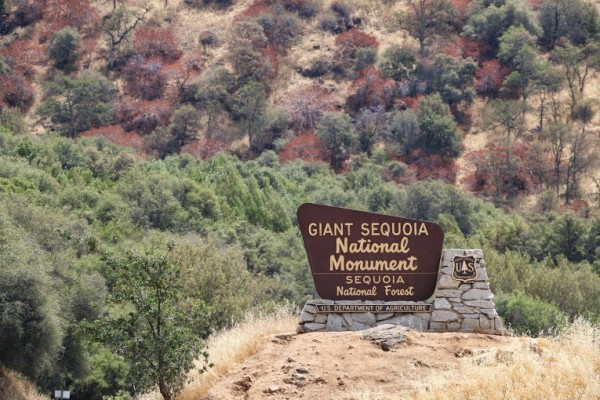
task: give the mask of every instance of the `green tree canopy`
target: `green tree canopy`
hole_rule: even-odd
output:
[[[443,101],[439,93],[435,93],[422,100],[420,104],[419,115],[419,120],[420,136],[417,142],[417,146],[424,149],[431,154],[438,154],[447,157],[457,157],[460,152],[461,137],[457,124],[452,115],[449,108]]]
[[[595,38],[600,32],[600,18],[597,7],[591,2],[584,0],[544,0],[540,7],[538,17],[542,32],[540,39],[540,43],[548,48],[552,49],[560,38],[567,37],[574,45],[583,45],[589,40]]]
[[[407,0],[407,11],[399,16],[401,23],[408,31],[419,43],[419,50],[420,62],[422,65],[427,53],[427,49],[431,44],[434,37],[448,33],[451,29],[456,17],[456,9],[450,0]]]
[[[317,128],[317,133],[326,143],[327,147],[330,152],[330,165],[336,170],[340,170],[342,166],[343,161],[346,160],[356,139],[354,128],[350,122],[350,118],[347,114],[333,113],[325,113],[322,118]]]
[[[477,63],[470,58],[463,59],[459,59],[443,55],[438,55],[434,60],[431,69],[433,84],[433,90],[439,93],[443,101],[450,106],[455,106],[461,103],[470,103],[474,99],[476,94],[473,84],[477,67]]]
[[[412,49],[405,47],[396,45],[392,45],[384,51],[380,62],[379,67],[385,77],[400,81],[409,79],[413,74],[417,67],[417,62],[415,53]]]
[[[79,33],[74,29],[70,27],[65,27],[54,34],[52,41],[48,49],[48,58],[54,62],[55,67],[66,72],[71,72],[77,69],[78,51],[81,40]]]
[[[181,267],[168,260],[168,253],[160,255],[150,251],[144,252],[128,250],[124,256],[106,257],[106,265],[110,273],[114,278],[114,284],[107,300],[118,307],[113,315],[108,315],[85,326],[94,339],[106,344],[122,355],[129,365],[130,380],[141,393],[157,388],[165,400],[172,400],[182,388],[188,373],[194,366],[194,361],[200,352],[202,343],[200,339],[192,333],[192,328],[201,320],[204,304],[200,301],[196,302],[196,306],[184,314],[178,304],[181,299]],[[169,244],[169,251],[174,247]]]
[[[514,0],[499,0],[495,1],[483,0],[476,0],[471,3],[469,10],[468,21],[464,28],[464,35],[470,38],[482,40],[489,44],[495,52],[498,49],[501,37],[513,26],[520,26],[536,37],[540,33],[540,29],[533,15],[522,2]]]
[[[113,114],[113,86],[105,77],[95,72],[85,71],[75,78],[71,78],[66,76],[59,78],[57,82],[50,84],[47,92],[47,96],[36,112],[43,117],[48,118],[59,127],[62,134],[71,138],[76,137],[79,133],[88,129],[107,125],[111,122]]]

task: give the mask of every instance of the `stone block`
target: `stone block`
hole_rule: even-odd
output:
[[[376,316],[377,321],[380,321],[388,319],[394,316],[394,313],[377,313]]]
[[[350,328],[350,330],[355,331],[365,330],[370,328],[373,326],[368,325],[358,322],[353,322],[353,323]]]
[[[314,322],[317,323],[326,323],[328,320],[328,314],[322,313],[318,314],[316,314],[315,317]]]
[[[300,321],[301,323],[310,322],[314,321],[315,317],[315,315],[306,311],[307,310],[303,310],[301,314]],[[305,307],[306,309],[306,306]]]
[[[437,310],[432,312],[431,320],[437,322],[443,322],[454,321],[458,319],[458,317],[457,313],[451,311],[441,310]]]
[[[473,288],[478,289],[490,289],[490,283],[488,282],[476,282],[473,284]]]
[[[436,290],[434,296],[437,298],[443,297],[450,298],[460,298],[463,292],[462,291],[457,289],[453,290],[449,290],[448,289],[444,290]]]
[[[352,314],[350,313],[345,313],[341,314],[347,326],[351,326],[354,321],[352,318]]]
[[[430,330],[435,331],[445,331],[447,330],[446,325],[445,323],[439,322],[430,322],[429,327]]]
[[[431,313],[414,313],[413,315],[418,318],[424,321],[429,322],[431,318]]]
[[[306,323],[308,324],[304,324],[304,327],[307,331],[312,332],[325,329],[326,325],[325,324],[317,323]]]
[[[463,303],[467,306],[476,307],[482,309],[490,309],[495,308],[495,307],[494,303],[490,300],[474,300],[468,301],[468,300]]]
[[[502,321],[498,315],[494,320],[494,329],[498,331],[502,331],[503,329],[503,325]]]
[[[462,321],[461,326],[461,331],[472,332],[480,328],[480,322],[479,318],[466,318]]]
[[[306,302],[307,305],[315,305],[319,304],[330,305],[334,304],[334,301],[332,300],[318,299],[311,299]]]
[[[481,310],[481,313],[485,314],[488,318],[492,319],[498,316],[498,314],[496,310],[494,309],[485,309]]]
[[[305,304],[303,311],[305,311],[309,313],[314,314],[318,313],[318,312],[317,308],[313,305]]]
[[[442,260],[450,262],[455,256],[474,255],[478,259],[483,259],[483,253],[481,249],[445,249],[442,254]]]
[[[473,288],[473,285],[470,283],[463,283],[457,288],[460,290],[464,292],[468,290]]]
[[[456,255],[461,255],[463,254],[463,250],[455,249],[444,249],[442,255],[442,259],[445,265],[447,263],[449,264]]]
[[[385,351],[391,350],[400,344],[406,342],[407,338],[406,336],[407,328],[401,326],[397,326],[389,324],[385,324],[372,328],[371,328],[363,332],[363,339],[368,340],[380,346]]]
[[[448,324],[447,325],[447,330],[450,331],[456,331],[460,330],[461,326],[461,324],[457,322],[452,322]]]
[[[452,272],[452,267],[450,266],[445,266],[441,269],[441,273],[444,275],[451,276]]]
[[[456,289],[460,286],[460,282],[452,278],[451,276],[447,275],[442,275],[437,283],[436,288],[439,289]]]
[[[330,331],[346,331],[348,326],[344,323],[344,319],[338,314],[333,314],[333,313],[328,315],[327,326],[327,330]]]
[[[475,313],[475,310],[477,310],[470,307],[462,306],[456,306],[452,309],[455,311],[461,314],[470,314]]]
[[[389,324],[398,325],[410,328],[416,330],[428,330],[428,322],[415,316],[414,314],[402,314],[404,315],[399,315],[381,322],[376,325]]]
[[[485,282],[489,281],[488,275],[487,274],[487,270],[483,267],[481,267],[477,269],[477,275],[476,282]]]
[[[434,302],[433,309],[440,310],[445,310],[453,308],[449,301],[444,298],[437,298],[439,299],[435,299]]]
[[[490,329],[494,329],[494,321],[493,319],[491,320],[486,316],[482,314],[481,313],[479,320],[480,325],[482,329],[486,329],[486,330]]]
[[[424,301],[420,302],[402,301],[389,301],[385,303],[388,305],[411,305],[415,304],[420,305],[427,304],[431,304],[431,302]]]
[[[467,291],[462,295],[462,299],[467,300],[488,300],[493,298],[493,296],[492,292],[488,289],[471,289]]]
[[[368,312],[366,313],[354,313],[350,314],[353,321],[357,322],[370,326],[374,325],[377,320],[375,314]]]

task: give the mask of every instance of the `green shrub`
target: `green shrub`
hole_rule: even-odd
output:
[[[81,40],[79,33],[74,29],[70,27],[66,27],[55,33],[48,50],[48,58],[54,62],[55,67],[66,72],[71,72],[77,69],[78,53],[77,53]]]
[[[563,328],[566,324],[567,320],[565,315],[555,306],[521,292],[515,292],[508,295],[500,296],[496,299],[497,309],[505,324],[513,329],[518,334],[522,334],[527,333],[537,335],[550,332],[550,330]]]

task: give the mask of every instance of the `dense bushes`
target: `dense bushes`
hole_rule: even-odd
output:
[[[500,297],[496,300],[498,312],[504,317],[504,323],[518,334],[527,334],[536,335],[542,333],[549,333],[555,329],[560,329],[566,325],[566,318],[562,312],[555,306],[536,299],[521,292],[514,292],[508,295]]]
[[[508,217],[493,207],[462,193],[453,186],[432,180],[399,188],[385,181],[408,172],[404,163],[390,162],[384,153],[375,149],[372,156],[354,157],[343,175],[335,175],[323,164],[301,163],[302,151],[281,166],[272,157],[244,163],[232,156],[218,155],[203,162],[188,156],[171,156],[161,160],[144,160],[120,150],[104,140],[91,138],[76,142],[63,138],[17,137],[5,131],[0,135],[0,190],[11,194],[14,206],[3,207],[0,220],[4,241],[0,248],[1,265],[14,265],[10,270],[0,267],[5,296],[0,301],[7,330],[0,331],[0,345],[7,346],[2,362],[35,376],[41,386],[51,385],[65,371],[54,369],[51,361],[62,356],[62,348],[76,348],[81,345],[73,334],[75,324],[82,319],[94,318],[102,305],[103,290],[111,291],[116,277],[106,269],[94,250],[99,248],[117,254],[127,247],[151,246],[150,236],[161,240],[176,239],[181,242],[172,257],[183,265],[183,295],[201,296],[203,313],[212,323],[211,327],[197,325],[197,333],[226,325],[249,307],[268,300],[302,302],[313,290],[304,250],[293,218],[299,203],[309,201],[441,222],[446,232],[446,246],[483,247],[492,284],[503,314],[516,330],[540,331],[578,314],[595,321],[599,319],[600,278],[587,260],[594,262],[599,246],[597,220],[584,220],[571,214],[526,220],[516,216]],[[123,360],[107,358],[103,348],[83,348],[90,352],[87,366],[95,371],[94,378],[85,374],[86,356],[75,352],[70,372],[81,394],[92,391],[131,390]],[[43,318],[38,320],[48,334],[33,349],[27,365],[15,363],[18,340],[34,343],[18,332],[34,331],[16,312],[24,301]],[[306,150],[309,159],[314,152],[320,160],[327,145],[340,156],[348,142],[338,142],[336,128],[348,122],[327,114],[322,120],[323,142],[313,134]],[[61,287],[67,282],[76,282],[79,289],[63,299],[49,295],[49,288]],[[23,237],[32,238],[38,247],[35,276],[28,274],[30,244],[25,244]],[[197,303],[182,303],[182,310],[192,309]],[[28,285],[28,291],[16,290],[21,283]],[[27,206],[25,200],[44,205]],[[60,267],[58,276],[50,273]],[[50,310],[61,310],[60,316]]]

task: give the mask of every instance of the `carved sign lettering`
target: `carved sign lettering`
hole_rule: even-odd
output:
[[[301,231],[318,294],[324,299],[341,300],[359,299],[364,300],[397,300],[420,301],[425,300],[432,296],[435,289],[443,243],[443,231],[435,223],[307,203],[300,206],[297,213]]]

